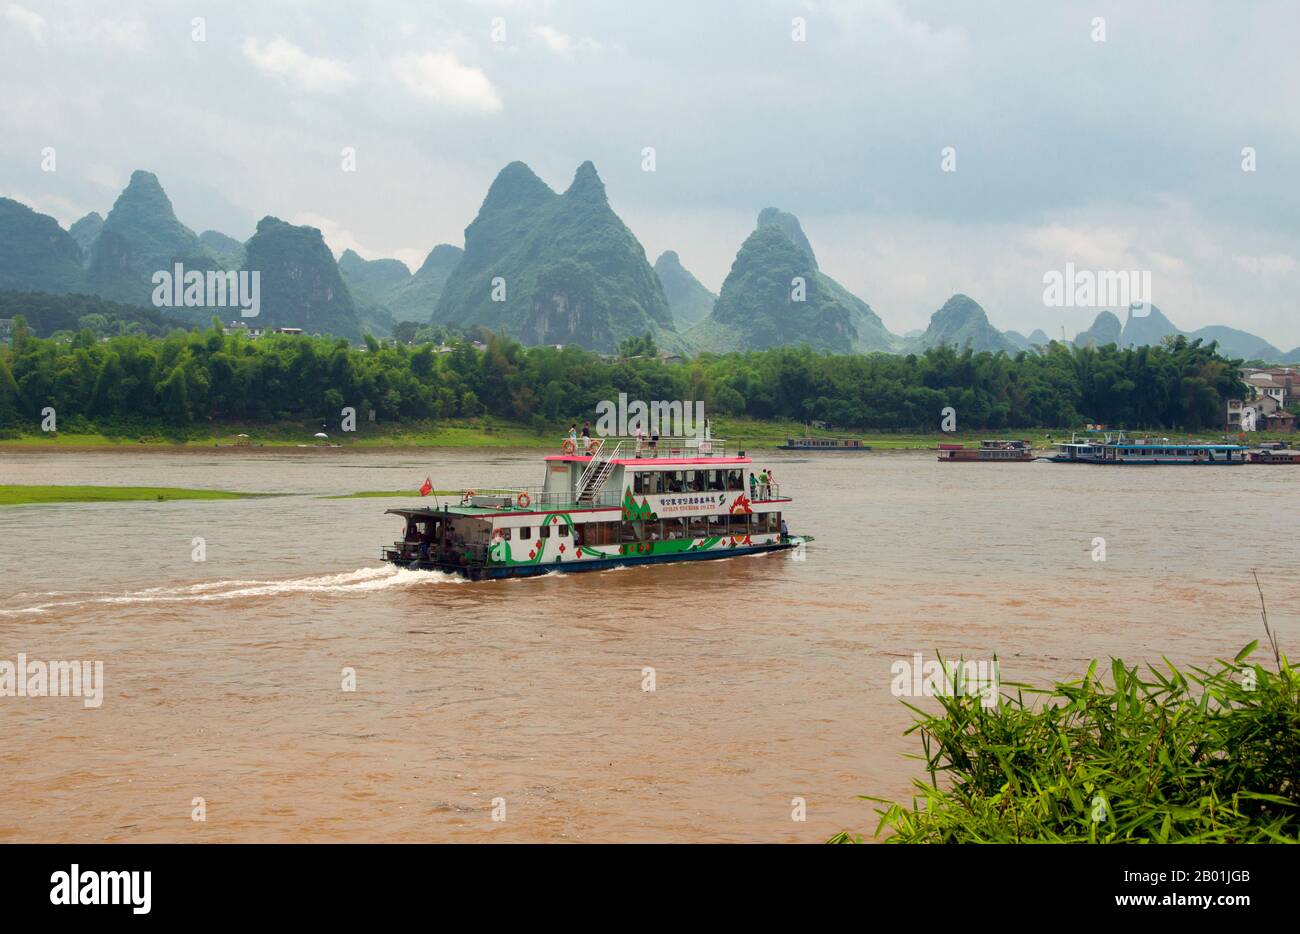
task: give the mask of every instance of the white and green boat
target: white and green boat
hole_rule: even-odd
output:
[[[722,558],[795,548],[812,540],[809,536],[791,536],[786,529],[785,512],[791,500],[769,476],[764,484],[743,451],[729,455],[725,442],[715,439],[660,439],[592,438],[589,446],[565,440],[561,453],[545,456],[545,481],[538,487],[465,490],[451,501],[386,511],[403,519],[402,539],[382,549],[383,560],[405,567],[448,571],[473,579],[491,579],[567,571],[597,570],[629,565]]]

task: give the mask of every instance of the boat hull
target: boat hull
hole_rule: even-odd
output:
[[[483,565],[464,566],[421,560],[410,561],[386,559],[395,566],[418,570],[437,570],[474,580],[491,580],[544,575],[554,572],[571,573],[612,569],[619,567],[691,561],[712,560],[789,550],[813,540],[811,536],[792,536],[789,540],[767,544],[666,554],[620,555],[602,559],[587,558],[575,561],[559,561],[545,564]]]

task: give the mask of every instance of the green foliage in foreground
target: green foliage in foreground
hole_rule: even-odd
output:
[[[190,499],[236,499],[259,494],[199,489],[159,487],[58,486],[22,485],[0,485],[0,506],[45,503],[138,501],[158,501]]]
[[[1245,662],[1258,643],[1251,643],[1232,662],[1220,661],[1215,671],[1196,669],[1186,676],[1166,660],[1167,672],[1151,666],[1149,681],[1120,660],[1112,660],[1110,686],[1099,677],[1095,660],[1081,681],[1056,685],[1050,692],[1023,688],[994,708],[981,707],[978,694],[942,699],[942,714],[922,713],[908,732],[920,732],[930,781],[916,781],[919,794],[910,808],[880,799],[878,835],[889,830],[888,843],[1138,842],[1296,842],[1300,834],[1300,675],[1278,654],[1276,671]],[[861,842],[861,838],[843,832],[830,842]],[[1025,694],[1045,694],[1040,705],[1026,703]]]

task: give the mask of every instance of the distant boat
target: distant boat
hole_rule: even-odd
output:
[[[861,439],[849,438],[844,439],[836,438],[816,438],[812,437],[798,438],[787,438],[786,444],[777,446],[781,450],[812,451],[822,452],[851,451],[863,452],[871,450],[870,446],[863,443]]]
[[[1018,463],[1028,462],[1035,459],[1028,441],[991,439],[981,441],[979,448],[969,448],[959,444],[940,444],[938,448],[938,460],[946,462],[973,462]]]
[[[1235,465],[1247,462],[1247,448],[1242,445],[1196,441],[1176,441],[1156,438],[1128,439],[1123,432],[1107,432],[1098,440],[1080,439],[1076,433],[1069,442],[1057,443],[1057,452],[1048,459],[1057,463],[1085,463],[1113,465]]]
[[[1248,463],[1257,464],[1271,464],[1300,465],[1300,451],[1277,448],[1263,448],[1259,450],[1249,451],[1247,455]]]

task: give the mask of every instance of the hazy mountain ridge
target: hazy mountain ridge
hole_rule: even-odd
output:
[[[262,327],[289,326],[302,328],[309,333],[321,332],[356,339],[362,335],[356,305],[318,228],[292,225],[269,215],[259,222],[255,234],[245,243],[246,269],[261,273],[261,312],[255,323]]]
[[[942,307],[932,315],[929,325],[923,334],[909,343],[908,350],[915,352],[946,345],[961,350],[968,348],[977,351],[1016,353],[1021,348],[990,324],[983,308],[971,298],[963,294],[956,294],[949,298]]]
[[[422,322],[431,321],[447,282],[463,257],[464,251],[459,247],[449,244],[439,244],[431,250],[418,270],[405,280],[390,287],[383,300],[392,312],[394,319]]]
[[[153,274],[182,262],[186,270],[259,268],[276,306],[260,324],[322,329],[355,339],[362,331],[385,336],[398,319],[462,327],[480,324],[510,333],[527,343],[571,343],[611,351],[620,339],[651,331],[665,349],[721,350],[806,343],[835,352],[909,351],[942,344],[1013,353],[1045,345],[1052,339],[1042,330],[998,332],[973,298],[954,294],[920,333],[894,336],[870,306],[821,270],[797,216],[770,206],[759,211],[756,228],[777,231],[793,250],[768,237],[742,243],[720,295],[707,290],[683,265],[676,251],[665,251],[650,268],[640,243],[609,205],[603,184],[590,161],[579,167],[568,190],[558,195],[520,161],[500,171],[466,233],[467,251],[446,243],[433,248],[415,274],[396,259],[365,260],[351,250],[325,261],[319,230],[289,226],[258,242],[258,268],[248,258],[248,245],[212,229],[197,235],[178,218],[156,175],[137,169],[105,218],[91,211],[64,231],[55,219],[10,199],[0,198],[0,289],[58,294],[84,293],[139,307],[151,305]],[[1174,334],[1216,343],[1226,356],[1273,362],[1300,362],[1300,346],[1286,353],[1256,334],[1219,324],[1184,332],[1152,305],[1120,321],[1104,309],[1073,344],[1153,345]],[[174,309],[187,322],[238,316],[236,309]],[[791,302],[791,278],[805,278],[805,303]],[[492,302],[492,281],[505,280],[505,302]]]
[[[474,221],[465,230],[465,252],[446,282],[431,319],[434,324],[467,327],[481,325],[510,334],[527,344],[572,343],[600,351],[612,351],[620,340],[650,332],[667,349],[683,346],[661,285],[645,256],[644,248],[608,204],[603,184],[591,162],[583,162],[566,192],[557,195],[522,162],[511,162],[496,176]]]
[[[678,330],[685,330],[703,320],[712,310],[717,296],[700,283],[697,278],[682,266],[678,254],[670,250],[662,253],[656,261],[653,268],[660,281]]]
[[[900,349],[904,341],[889,332],[871,307],[818,268],[815,254],[796,216],[770,206],[759,211],[755,227],[738,252],[711,313],[688,331],[687,339],[700,349],[718,352],[807,343],[817,349],[845,353]]]
[[[88,266],[93,243],[103,229],[104,219],[98,212],[91,212],[74,222],[67,230],[81,249],[83,254],[83,264]]]
[[[1118,317],[1109,311],[1103,310],[1098,314],[1089,328],[1076,334],[1074,344],[1081,346],[1105,346],[1111,344],[1119,344],[1122,338],[1122,325]]]
[[[92,246],[87,281],[92,292],[115,301],[137,305],[150,305],[154,286],[151,280],[156,271],[172,269],[178,262],[188,271],[220,268],[216,259],[199,240],[196,234],[177,219],[170,201],[154,173],[137,169],[105,219],[102,227]]]
[[[54,218],[34,211],[25,205],[7,198],[0,198],[0,290],[36,291],[58,293],[75,291],[83,286],[82,250],[70,233],[62,229]]]

